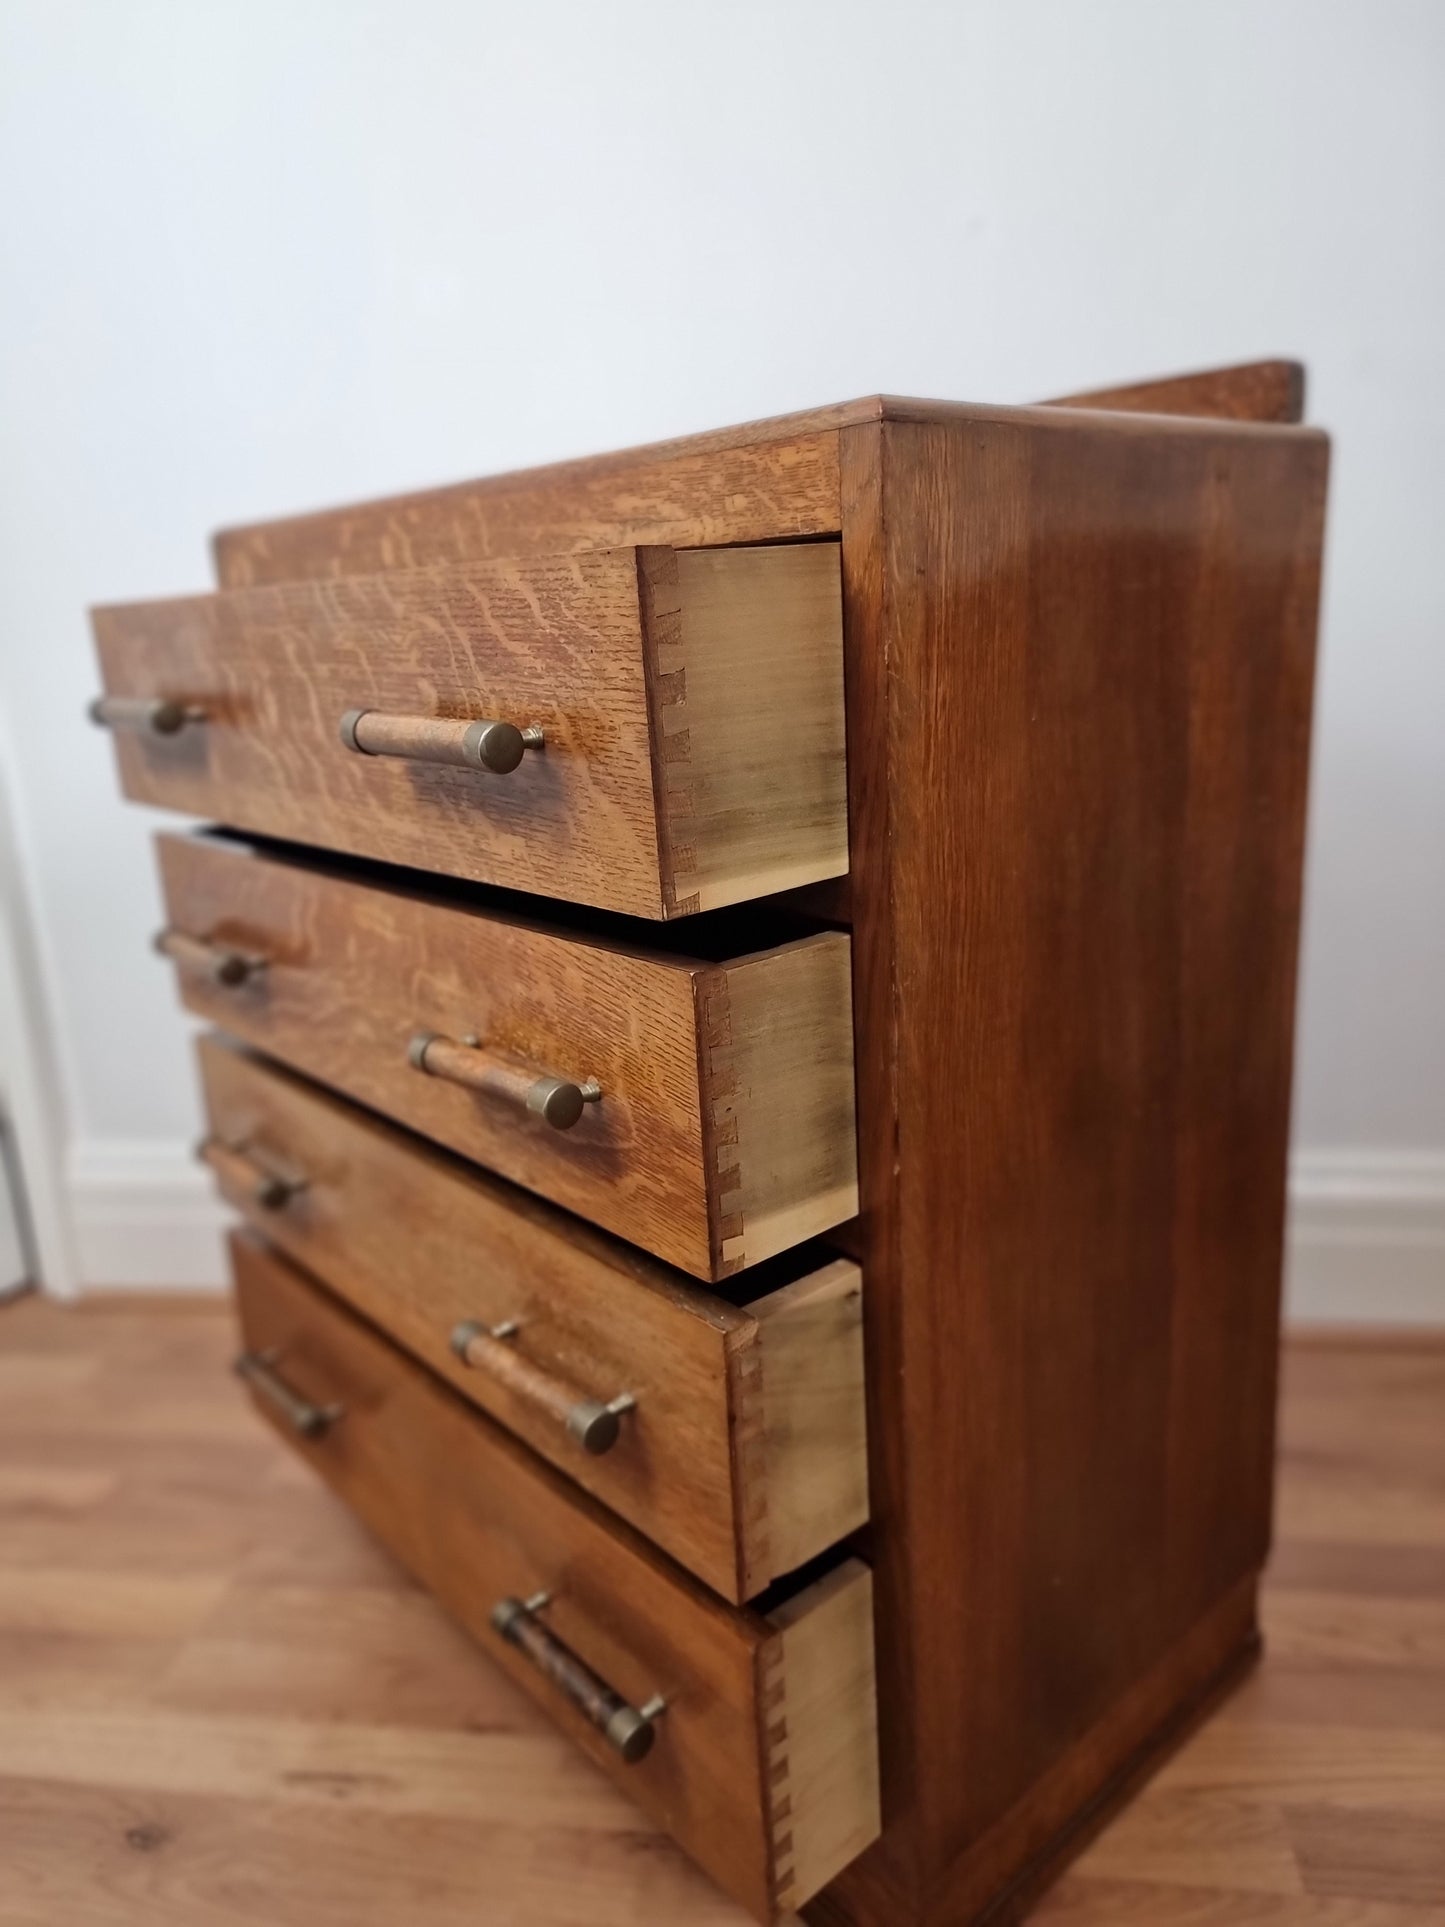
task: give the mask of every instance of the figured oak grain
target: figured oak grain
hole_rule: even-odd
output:
[[[214,539],[217,582],[226,589],[318,577],[363,574],[480,560],[639,545],[708,547],[834,534],[839,524],[836,436],[827,431],[850,411],[842,408],[659,445],[618,456],[604,456],[222,531]]]
[[[651,918],[713,908],[845,873],[848,864],[838,546],[806,543],[680,555],[669,549],[622,549],[406,571],[95,610],[94,624],[104,683],[112,698],[168,695],[205,719],[172,737],[115,731],[122,786],[132,798],[267,835]],[[506,775],[461,766],[451,736],[469,720],[539,728],[544,738]],[[412,724],[389,733],[421,750],[450,723],[445,757],[360,754],[341,740],[341,719],[362,710]]]
[[[850,1560],[788,1601],[776,1627],[759,1613],[724,1606],[369,1330],[258,1241],[238,1233],[230,1241],[244,1344],[266,1355],[294,1391],[345,1414],[318,1440],[301,1439],[262,1401],[257,1407],[398,1558],[575,1741],[762,1922],[809,1898],[878,1827],[869,1574]],[[582,1661],[635,1707],[660,1694],[667,1702],[653,1749],[640,1763],[624,1766],[597,1731],[489,1622],[495,1601],[548,1593],[545,1623]]]
[[[836,1260],[735,1307],[616,1241],[217,1037],[202,1037],[197,1050],[210,1135],[204,1154],[226,1196],[264,1235],[436,1372],[726,1598],[740,1602],[847,1536],[867,1519],[860,1274],[848,1260]],[[610,1452],[587,1454],[525,1390],[461,1363],[449,1338],[462,1320],[520,1327],[501,1348],[581,1396],[604,1402],[626,1391],[637,1400]],[[303,1186],[269,1207],[255,1195],[255,1170],[291,1172]]]
[[[182,969],[177,979],[186,1007],[260,1049],[702,1278],[716,1279],[822,1232],[853,1209],[852,1046],[845,934],[826,931],[758,957],[716,964],[586,940],[567,931],[291,860],[219,839],[165,835],[157,839],[169,922],[190,934],[240,947],[269,961],[257,978],[231,989],[204,972]],[[539,1073],[600,1085],[602,1094],[570,1131],[555,1131],[521,1107],[414,1069],[407,1046],[418,1030],[481,1044]],[[701,1023],[736,969],[765,979],[761,994],[779,1039],[807,1036],[815,1053],[806,1077],[792,1077],[788,1051],[762,1052],[746,1090],[724,1085],[708,1064]],[[793,1161],[782,1170],[735,1158],[720,1172],[712,1139],[723,1102],[746,1117],[755,1112],[774,1119],[796,1139]],[[722,1212],[735,1193],[760,1204],[756,1220]]]

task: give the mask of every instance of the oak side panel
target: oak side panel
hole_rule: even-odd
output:
[[[778,1575],[796,1570],[820,1548],[840,1542],[866,1523],[869,1511],[866,1416],[864,1391],[863,1282],[859,1267],[847,1259],[839,1259],[755,1302],[751,1310],[757,1325],[759,1451],[765,1470],[757,1485],[767,1498],[761,1519],[766,1569]]]
[[[638,545],[715,546],[837,533],[839,521],[836,420],[874,402],[798,418],[798,424],[757,424],[672,444],[221,531],[214,540],[217,581],[224,588],[512,557]]]
[[[1271,359],[1076,394],[1047,404],[1052,406],[1202,417],[1294,425],[1303,420],[1305,401],[1305,369],[1298,361]]]
[[[715,1188],[715,1230],[724,1274],[741,1270],[855,1216],[858,1205],[850,940],[842,931],[824,931],[773,950],[727,963],[697,977],[708,1179]]]
[[[874,1065],[896,1031],[896,1142],[882,1125],[861,1135],[886,1838],[835,1884],[818,1918],[966,1920],[1106,1786],[1144,1736],[1117,1713],[1139,1681],[1162,1673],[1154,1707],[1198,1698],[1221,1654],[1190,1635],[1250,1586],[1268,1545],[1275,1361],[1301,859],[1326,445],[1304,432],[1029,415],[860,431],[856,583],[882,645],[890,782],[854,767],[854,975],[862,1066]],[[857,856],[861,816],[891,875],[870,887]],[[877,679],[868,680],[861,728],[877,746]],[[907,1615],[911,1663],[893,1657],[894,1613]],[[1228,1621],[1241,1648],[1250,1628],[1238,1611]],[[845,584],[856,531],[844,524]]]
[[[880,1812],[871,1573],[857,1562],[848,1562],[770,1616],[776,1635],[764,1657],[763,1696],[771,1738],[768,1755],[775,1907],[782,1912],[803,1903],[878,1837]]]
[[[650,662],[661,693],[655,724],[658,735],[660,840],[673,865],[663,884],[671,912],[708,909],[844,875],[848,867],[842,626],[838,546],[819,542],[740,550],[645,551],[639,565],[653,579],[659,624],[652,632]]]
[[[828,1890],[816,1918],[903,1923],[919,1888],[919,1709],[925,1689],[917,1674],[918,1623],[929,1608],[915,1599],[906,1551],[914,1535],[912,1461],[927,1452],[927,1441],[912,1433],[902,1402],[905,1279],[899,1262],[898,1155],[898,998],[893,921],[894,788],[890,779],[891,687],[896,653],[887,626],[891,607],[885,522],[884,427],[868,423],[839,436],[844,529],[842,548],[851,863],[848,885],[851,922],[860,1212],[848,1247],[863,1266],[866,1393],[871,1523],[867,1536],[873,1568],[883,1837]]]

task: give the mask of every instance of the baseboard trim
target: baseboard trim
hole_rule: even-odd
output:
[[[229,1219],[207,1171],[196,1162],[193,1148],[185,1143],[89,1139],[73,1146],[65,1169],[80,1290],[222,1290],[227,1283],[222,1234]]]
[[[1296,1326],[1445,1327],[1445,1152],[1303,1151],[1292,1164],[1285,1318]],[[189,1145],[169,1142],[89,1140],[72,1147],[66,1175],[81,1289],[223,1289],[226,1278],[222,1241],[228,1215]]]
[[[1292,1164],[1286,1294],[1286,1322],[1300,1326],[1333,1325],[1415,1327],[1445,1327],[1445,1152],[1335,1150],[1297,1152]]]

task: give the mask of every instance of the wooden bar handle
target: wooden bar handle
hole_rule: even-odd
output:
[[[581,1394],[517,1352],[509,1342],[520,1330],[516,1320],[492,1327],[473,1319],[457,1324],[450,1337],[451,1349],[464,1364],[481,1371],[513,1393],[533,1403],[559,1422],[571,1437],[591,1455],[605,1455],[619,1440],[622,1416],[636,1408],[632,1394],[622,1394],[607,1403]]]
[[[337,1404],[318,1406],[294,1390],[276,1370],[277,1353],[271,1351],[261,1353],[246,1351],[235,1360],[233,1369],[264,1401],[272,1406],[299,1435],[305,1438],[321,1438],[344,1414],[343,1408]]]
[[[179,966],[205,973],[222,986],[237,987],[255,978],[267,968],[267,960],[263,957],[241,951],[233,947],[208,942],[178,930],[165,928],[154,938],[154,948]]]
[[[212,1170],[225,1188],[248,1197],[260,1207],[270,1210],[282,1208],[307,1188],[308,1180],[302,1173],[279,1171],[260,1162],[242,1148],[213,1137],[205,1140],[199,1148],[199,1156]]]
[[[561,1078],[472,1044],[420,1030],[409,1041],[408,1058],[415,1069],[469,1089],[514,1103],[559,1130],[570,1130],[579,1120],[586,1105],[599,1101],[603,1093],[594,1079],[579,1083]]]
[[[400,716],[358,708],[344,713],[338,729],[342,743],[356,753],[459,767],[503,776],[519,767],[526,749],[542,748],[545,737],[539,724],[522,727],[500,720],[475,720]]]
[[[656,1737],[656,1724],[665,1708],[661,1699],[653,1699],[640,1709],[629,1704],[535,1616],[547,1602],[545,1594],[526,1601],[506,1597],[494,1606],[490,1622],[499,1636],[525,1654],[602,1735],[626,1764],[636,1764],[650,1752]]]
[[[88,713],[93,723],[114,729],[127,730],[163,737],[175,735],[188,725],[197,725],[206,721],[206,712],[199,707],[167,698],[133,698],[102,696],[91,701]]]

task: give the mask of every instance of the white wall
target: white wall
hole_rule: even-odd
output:
[[[974,0],[776,0],[767,5],[356,0],[0,0],[0,720],[60,1044],[83,1272],[191,1275],[213,1262],[209,1210],[181,1158],[198,1124],[180,1018],[146,940],[159,917],[144,813],[115,803],[108,747],[81,719],[92,681],[85,604],[203,587],[214,525],[714,425],[878,389],[997,401],[1276,351],[1306,357],[1314,415],[1337,434],[1297,1118],[1305,1297],[1354,1314],[1445,1305],[1445,590],[1439,556],[1445,515],[1445,6],[1429,0]]]

